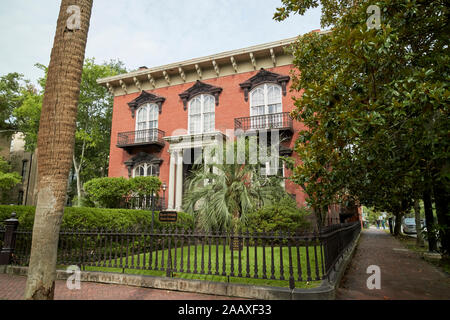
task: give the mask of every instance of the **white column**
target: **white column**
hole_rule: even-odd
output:
[[[168,209],[173,211],[174,207],[175,189],[175,172],[176,156],[174,152],[175,151],[170,151],[170,161],[169,165],[170,165],[169,175],[169,179],[168,194],[169,192],[168,199]]]
[[[175,209],[177,211],[181,211],[182,200],[183,182],[183,151],[181,150],[176,151],[177,156],[177,160],[176,179],[176,190]]]

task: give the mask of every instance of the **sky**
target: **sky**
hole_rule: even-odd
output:
[[[141,66],[153,67],[251,46],[292,37],[320,28],[320,8],[309,11],[303,16],[295,15],[282,22],[272,20],[275,9],[281,5],[281,0],[142,0],[94,0],[85,57],[94,58],[98,64],[113,59],[119,59],[124,62],[127,69],[134,70]],[[54,0],[0,0],[0,38],[2,42],[0,49],[0,76],[12,72],[18,72],[34,82],[43,75],[42,71],[35,67],[35,63],[48,65],[59,11],[60,1]]]

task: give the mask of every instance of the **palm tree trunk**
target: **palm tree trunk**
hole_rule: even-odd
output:
[[[31,253],[25,295],[25,299],[53,299],[54,295],[56,272],[56,263],[60,226],[62,218],[67,190],[67,182],[72,163],[72,159],[76,124],[77,106],[79,97],[81,77],[93,0],[62,0],[57,25],[51,56],[42,108],[38,138],[38,196],[33,231]],[[77,6],[80,10],[80,28],[67,22],[75,16],[73,11],[66,12],[70,6]]]

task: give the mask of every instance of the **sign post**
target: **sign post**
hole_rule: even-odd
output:
[[[175,211],[161,211],[159,214],[159,221],[162,222],[171,222],[173,223],[177,222],[177,212]]]

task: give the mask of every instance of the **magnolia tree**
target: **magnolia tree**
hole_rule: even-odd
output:
[[[427,228],[431,232],[433,218],[430,201],[435,202],[443,251],[449,252],[449,179],[450,173],[448,133],[450,129],[449,114],[449,70],[447,9],[443,1],[412,2],[404,0],[380,0],[374,5],[367,2],[341,1],[318,1],[282,0],[283,6],[276,11],[275,19],[283,20],[293,13],[304,14],[307,10],[322,5],[322,28],[333,27],[328,34],[311,33],[300,37],[292,47],[295,67],[292,90],[304,92],[295,102],[296,108],[292,115],[308,127],[301,131],[297,143],[296,150],[303,162],[295,168],[293,180],[301,186],[309,196],[308,200],[317,212],[332,203],[351,198],[358,203],[395,214],[398,223],[404,214],[410,211],[415,201],[423,199],[427,215]],[[399,222],[395,232],[399,232]]]

